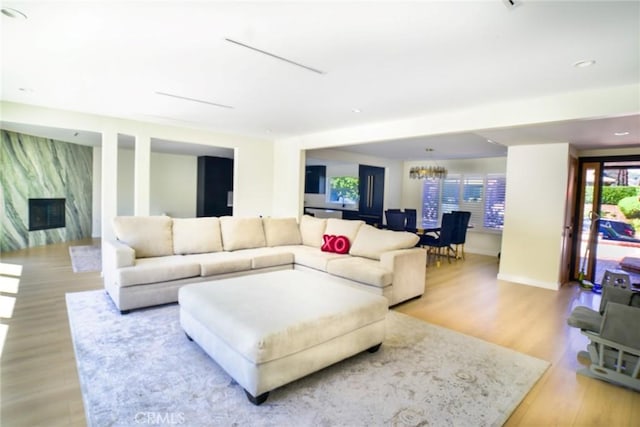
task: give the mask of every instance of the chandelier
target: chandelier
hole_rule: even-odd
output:
[[[409,174],[410,178],[415,179],[439,179],[446,178],[447,174],[447,171],[445,167],[434,165],[436,166],[419,166],[411,168]]]
[[[446,178],[447,174],[447,170],[445,167],[434,164],[436,165],[423,166],[419,166],[411,167],[409,173],[410,178],[415,179],[441,179]],[[434,151],[431,147],[424,150],[430,153]]]

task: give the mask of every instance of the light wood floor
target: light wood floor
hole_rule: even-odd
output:
[[[573,307],[579,305],[597,304],[591,294],[582,292],[574,285],[565,286],[559,292],[496,281],[498,265],[495,258],[469,254],[466,261],[457,261],[427,268],[427,291],[423,297],[398,306],[397,311],[549,361],[552,365],[508,420],[507,425],[548,426],[640,426],[640,393],[575,374],[581,364],[576,358],[576,353],[586,347],[586,339],[575,330],[566,326],[566,318]],[[1,359],[1,426],[81,426],[86,424],[65,305],[64,293],[102,288],[99,273],[72,273],[67,243],[2,254],[0,261],[0,297],[4,303],[15,296],[15,306],[12,313],[2,314],[2,324],[9,327]],[[22,265],[18,289],[15,295],[16,276],[7,271],[7,265]],[[69,244],[91,244],[90,240]]]

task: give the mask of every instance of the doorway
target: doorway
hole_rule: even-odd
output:
[[[579,183],[580,192],[576,212],[576,222],[579,228],[575,234],[575,254],[573,268],[573,275],[576,280],[583,278],[597,285],[601,285],[605,270],[623,272],[629,275],[632,284],[640,284],[640,156],[629,156],[610,158],[590,158],[580,160]]]

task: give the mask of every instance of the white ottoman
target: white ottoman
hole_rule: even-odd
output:
[[[269,391],[365,350],[376,351],[384,339],[388,303],[387,298],[339,283],[327,275],[291,270],[245,276],[184,286],[179,290],[180,321],[185,333],[203,349],[237,382],[243,387],[250,401],[258,406],[267,399]]]

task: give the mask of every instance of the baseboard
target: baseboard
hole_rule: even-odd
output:
[[[497,257],[499,250],[497,251],[485,248],[481,248],[465,247],[465,253],[472,254],[483,255],[488,256]]]
[[[506,281],[519,284],[553,290],[559,290],[561,284],[550,282],[545,282],[536,280],[526,277],[499,273],[497,277],[498,280]]]

